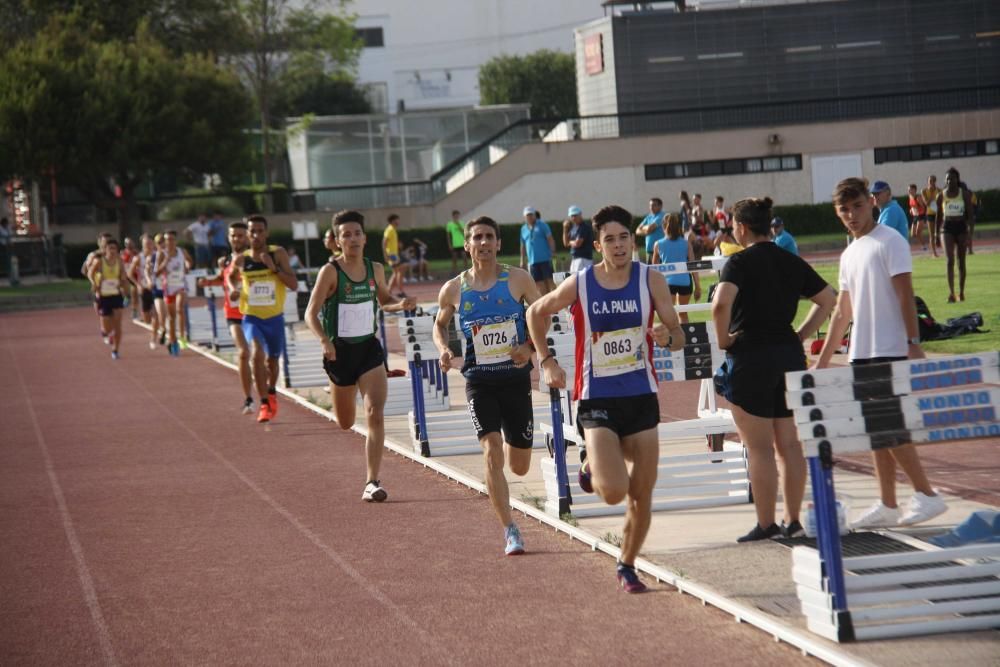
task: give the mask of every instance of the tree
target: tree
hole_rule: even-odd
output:
[[[363,114],[371,113],[372,109],[370,102],[362,90],[357,87],[350,78],[330,76],[324,73],[309,73],[300,78],[296,77],[281,88],[273,109],[276,116],[287,116]]]
[[[355,65],[362,45],[354,30],[353,18],[342,13],[322,13],[317,0],[258,0],[234,0],[236,8],[227,58],[248,87],[256,103],[262,137],[262,147],[266,188],[270,190],[272,183],[272,143],[275,139],[272,124],[276,105],[283,95],[282,88],[293,82],[324,74],[349,75]],[[345,4],[342,0],[338,5],[342,12]]]
[[[251,118],[251,103],[237,78],[202,55],[175,56],[156,40],[143,23],[130,41],[106,41],[99,27],[85,25],[77,14],[55,18],[31,39],[23,40],[0,58],[0,175],[18,175],[37,179],[50,178],[77,186],[96,203],[119,205],[119,227],[123,236],[137,232],[138,210],[135,187],[153,170],[234,174],[246,154],[247,142],[244,131]]]
[[[526,103],[531,104],[531,117],[539,119],[552,119],[578,116],[576,89],[575,59],[573,55],[549,50],[541,50],[525,56],[501,56],[491,59],[479,68],[479,84],[481,103],[485,105],[498,104]]]

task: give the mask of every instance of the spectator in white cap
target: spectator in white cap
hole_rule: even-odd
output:
[[[573,205],[569,207],[566,219],[563,224],[563,244],[569,251],[571,259],[569,270],[572,274],[578,272],[593,264],[594,239],[592,227],[583,220],[581,207]]]
[[[531,206],[524,206],[523,215],[525,222],[520,231],[520,267],[528,269],[539,291],[543,295],[554,289],[552,258],[555,250],[555,244],[550,228],[545,222],[538,219],[537,211]]]

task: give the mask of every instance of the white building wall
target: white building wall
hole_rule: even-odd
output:
[[[385,84],[388,96],[388,111],[395,112],[401,99],[407,109],[442,108],[479,104],[478,67],[498,54],[524,55],[544,48],[571,53],[575,50],[573,28],[603,15],[600,0],[355,0],[347,8],[357,16],[357,27],[382,27],[385,47],[364,49],[359,60],[358,78],[361,84]]]

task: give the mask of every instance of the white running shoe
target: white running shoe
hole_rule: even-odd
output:
[[[900,515],[898,508],[890,508],[884,505],[881,501],[877,501],[865,512],[856,518],[851,524],[851,528],[875,528],[893,526],[898,524]]]
[[[384,488],[381,487],[379,480],[371,480],[366,485],[361,499],[367,502],[384,502],[387,498],[387,493]]]
[[[944,513],[947,509],[946,503],[941,499],[940,495],[928,496],[920,492],[915,492],[908,504],[906,513],[898,520],[898,525],[905,526],[913,525],[927,521]]]
[[[148,344],[150,350],[156,350],[157,348],[157,343],[154,341],[150,341]]]

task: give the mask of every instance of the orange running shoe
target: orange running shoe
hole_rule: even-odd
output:
[[[278,410],[278,405],[276,397],[276,392],[269,392],[267,402],[269,407],[270,413],[272,419],[276,417]]]
[[[271,410],[268,402],[262,402],[258,413],[257,420],[258,423],[264,423],[269,422],[272,416]]]

